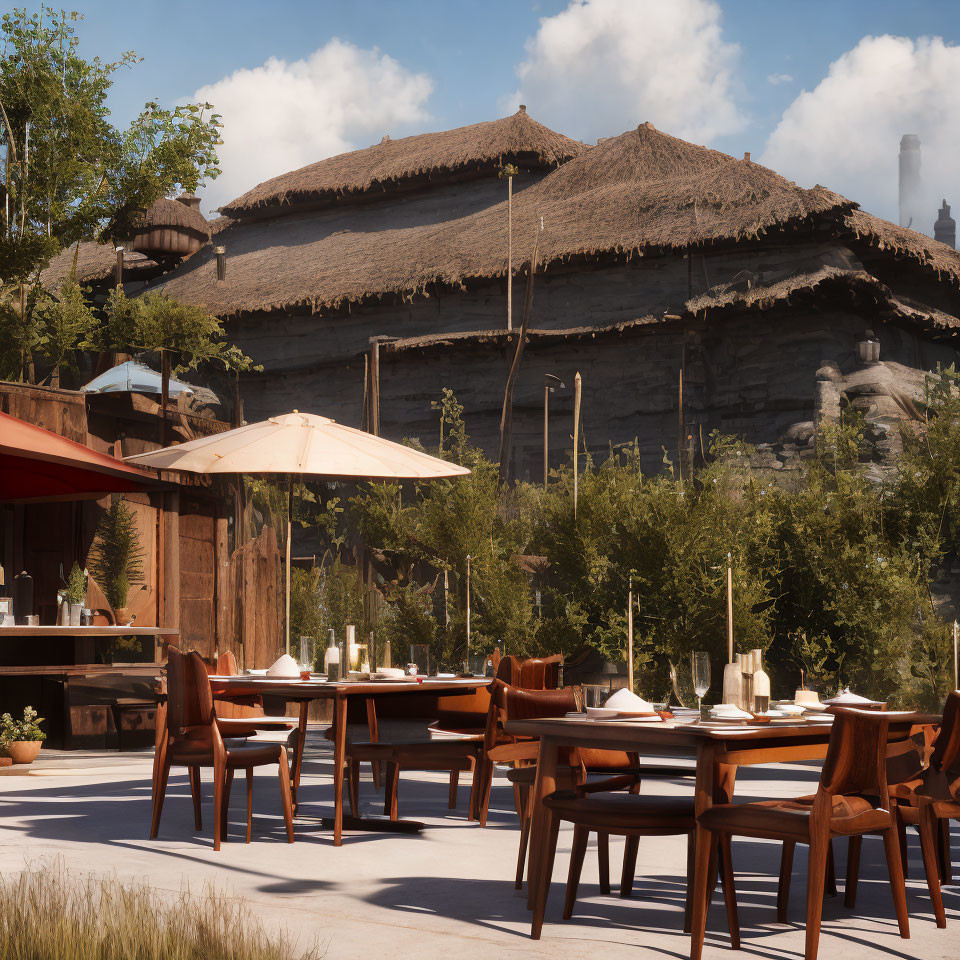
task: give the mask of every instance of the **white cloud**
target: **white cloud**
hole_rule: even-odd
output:
[[[532,116],[564,133],[589,140],[620,133],[646,120],[674,135],[701,142],[742,129],[746,122],[734,100],[732,75],[740,51],[737,45],[724,41],[719,4],[711,0],[574,0],[558,15],[541,19],[537,34],[526,42],[526,58],[518,67],[519,88],[501,103],[507,109],[526,102]]]
[[[898,220],[898,155],[900,138],[904,133],[919,134],[922,144],[923,197],[921,215],[913,227],[931,235],[941,198],[954,199],[960,205],[960,177],[956,171],[960,145],[960,46],[948,45],[939,37],[914,39],[886,35],[866,37],[832,64],[826,77],[812,90],[802,92],[788,107],[768,140],[761,162],[806,185],[818,182],[860,203],[866,209],[893,220]]]
[[[204,207],[213,210],[266,179],[330,156],[379,141],[384,134],[404,134],[404,128],[429,118],[424,106],[433,88],[428,75],[413,73],[376,48],[364,50],[335,37],[304,59],[290,62],[272,57],[256,68],[239,70],[195,92],[191,102],[210,102],[223,117],[223,145],[218,149],[223,175],[209,183],[204,193]]]
[[[794,79],[792,75],[785,73],[777,73],[775,74],[771,74],[767,76],[767,82],[772,85],[776,86],[784,84],[792,83]]]

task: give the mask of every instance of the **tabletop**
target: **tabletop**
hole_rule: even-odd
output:
[[[355,680],[332,682],[324,679],[298,680],[243,675],[230,677],[211,675],[210,680],[212,690],[215,696],[222,693],[235,695],[264,694],[296,699],[332,699],[345,696],[376,696],[408,693],[467,694],[490,683],[490,678],[453,678],[449,679],[427,678],[420,680],[385,680],[359,681]]]

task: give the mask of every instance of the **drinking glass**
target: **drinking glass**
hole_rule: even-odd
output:
[[[470,654],[468,658],[468,671],[472,676],[483,677],[485,674],[485,670],[488,656],[484,654]]]
[[[314,667],[314,640],[309,637],[302,636],[300,639],[298,660],[298,664],[300,671],[301,679],[310,679],[310,674]]]
[[[428,644],[411,644],[409,649],[410,655],[410,662],[417,664],[417,671],[419,676],[427,677],[431,675],[430,648]]]
[[[582,684],[583,696],[583,702],[584,708],[601,707],[608,696],[608,688],[607,684]]]
[[[711,680],[711,667],[709,653],[702,651],[696,651],[691,654],[692,676],[695,693],[698,699],[698,708],[702,710],[702,698],[710,688]]]

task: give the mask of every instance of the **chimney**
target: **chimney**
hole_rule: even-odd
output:
[[[199,208],[200,202],[200,198],[192,194],[187,193],[183,193],[175,198],[177,201],[192,209],[196,209]]]
[[[527,109],[525,104],[521,104],[520,103],[518,112],[521,113],[525,114]]]
[[[944,243],[953,248],[956,246],[956,222],[950,215],[950,207],[944,198],[941,209],[940,207],[938,218],[934,226],[934,236],[937,241]]]
[[[743,161],[750,162],[751,158],[751,153],[748,151],[744,153]]]
[[[904,134],[900,143],[899,166],[899,224],[905,227],[915,226],[922,222],[920,194],[921,186],[921,153],[919,136],[912,134]]]

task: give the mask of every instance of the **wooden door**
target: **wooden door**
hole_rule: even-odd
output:
[[[213,658],[216,648],[216,525],[214,504],[190,497],[181,492],[179,525],[180,581],[180,639],[182,650],[195,650],[205,657]]]

